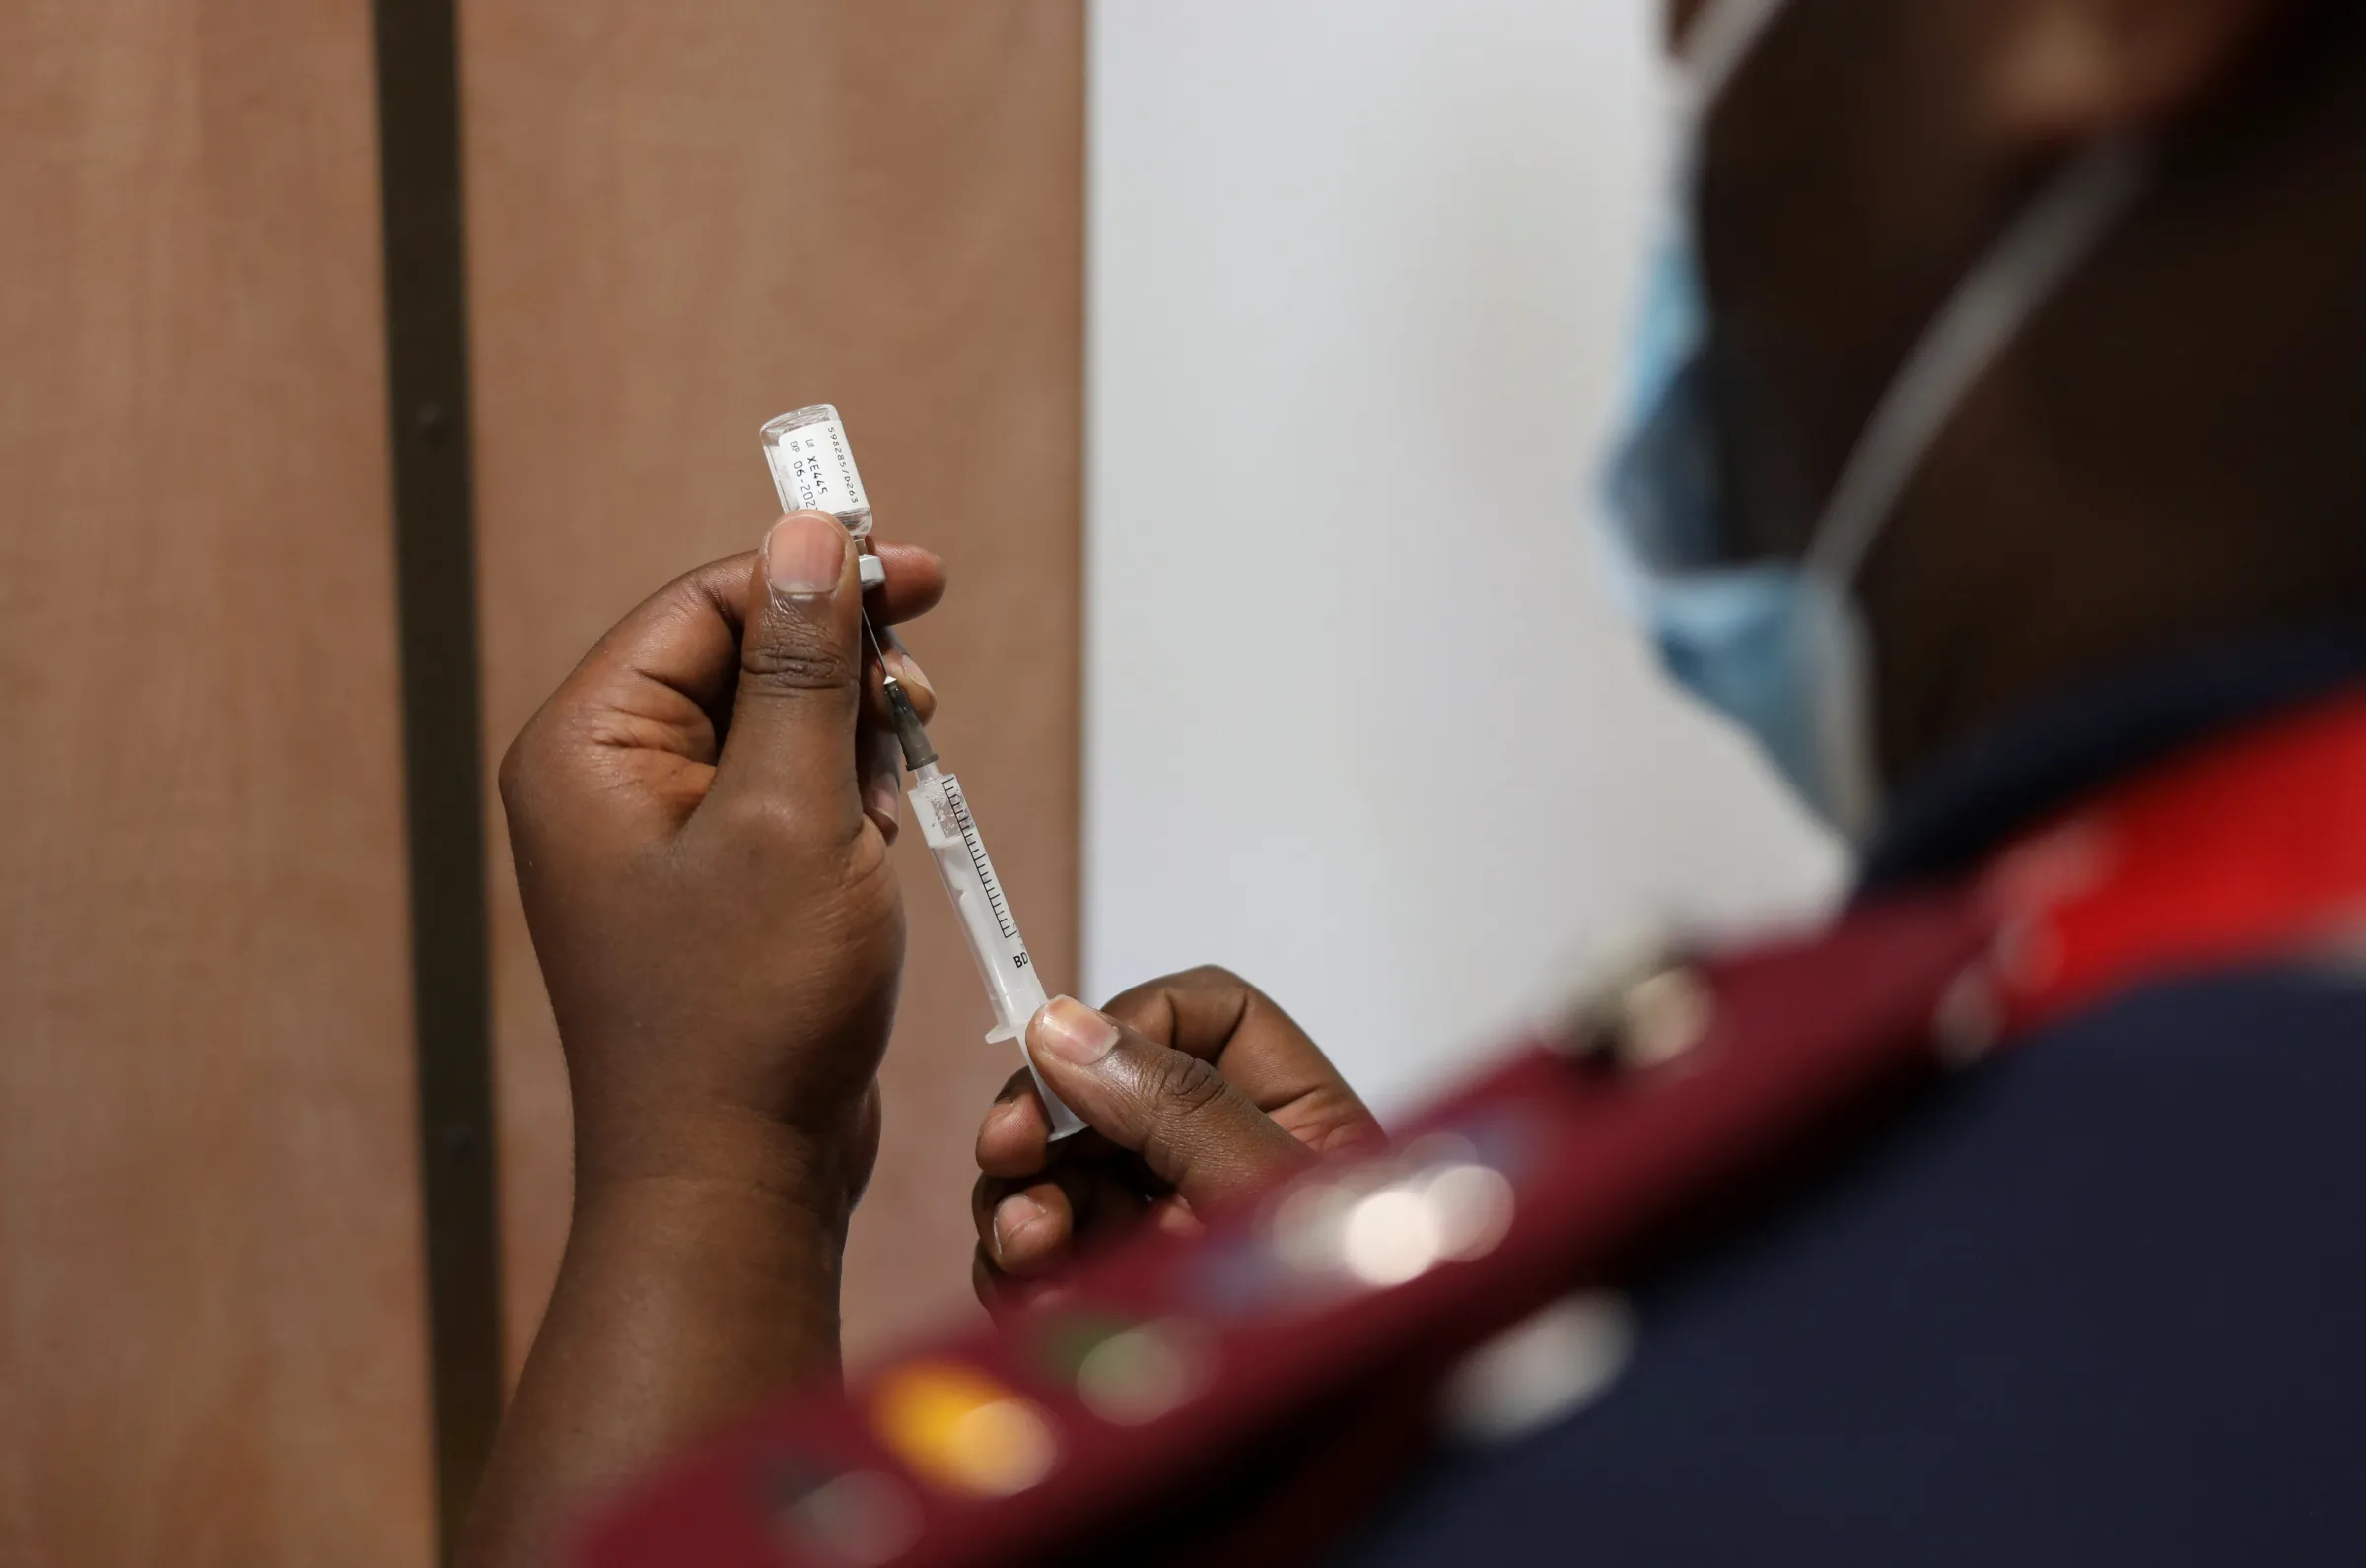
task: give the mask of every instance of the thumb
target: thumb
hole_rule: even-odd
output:
[[[1049,1089],[1110,1142],[1140,1155],[1151,1172],[1197,1208],[1256,1191],[1314,1162],[1314,1155],[1226,1080],[1214,1063],[1160,1045],[1071,998],[1058,997],[1037,1013],[1028,1030],[1029,1055]]]
[[[851,539],[842,525],[826,512],[803,511],[788,514],[773,526],[755,563],[741,637],[740,667],[728,733],[718,765],[715,793],[783,798],[802,814],[840,813],[851,830],[861,816],[857,739],[863,661],[860,641],[861,599]]]

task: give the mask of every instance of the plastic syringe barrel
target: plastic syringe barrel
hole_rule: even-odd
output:
[[[1085,1126],[1044,1084],[1025,1047],[1026,1026],[1048,999],[955,777],[941,770],[932,758],[915,768],[915,784],[909,795],[925,842],[935,859],[994,1006],[999,1026],[985,1037],[989,1043],[1017,1042],[1050,1119],[1052,1138],[1063,1138]]]

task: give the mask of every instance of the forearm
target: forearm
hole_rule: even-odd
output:
[[[686,1439],[727,1420],[785,1385],[837,1375],[838,1296],[845,1215],[773,1186],[703,1175],[640,1177],[604,1185],[581,1197],[556,1289],[496,1446],[459,1558],[466,1568],[536,1568],[557,1561],[566,1529],[588,1501]]]

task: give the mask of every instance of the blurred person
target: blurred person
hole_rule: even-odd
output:
[[[503,772],[522,889],[567,1050],[580,1129],[577,1217],[560,1282],[487,1480],[467,1560],[484,1568],[549,1560],[566,1517],[661,1455],[794,1383],[818,1384],[624,1504],[591,1546],[593,1562],[912,1561],[2341,1562],[2366,1543],[2353,1412],[2366,1405],[2366,1234],[2353,1145],[2366,1115],[2366,999],[2355,965],[2366,870],[2366,451],[2351,427],[2366,404],[2366,9],[2334,0],[1696,0],[1671,7],[1670,34],[1695,95],[1670,249],[1652,291],[1606,545],[1619,589],[1678,680],[1750,730],[1809,802],[1862,845],[1860,894],[1826,932],[1728,953],[1670,948],[1605,974],[1550,1036],[1389,1140],[1313,1043],[1247,982],[1211,970],[1150,982],[1096,1011],[1061,998],[1029,1030],[1032,1059],[1093,1132],[1056,1146],[1021,1075],[980,1127],[976,1279],[1003,1327],[900,1360],[836,1394],[836,1265],[871,1155],[902,929],[886,862],[895,776],[859,650],[851,546],[811,514],[779,523],[761,555],[694,573],[618,627],[522,736]],[[883,616],[922,611],[942,587],[933,559],[891,547]],[[1442,559],[1469,524],[1438,519]]]

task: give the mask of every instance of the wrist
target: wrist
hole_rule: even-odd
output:
[[[720,1410],[752,1388],[762,1390],[836,1374],[842,1264],[854,1196],[829,1142],[749,1119],[731,1118],[686,1141],[643,1139],[626,1159],[602,1159],[580,1178],[559,1294],[577,1302],[633,1302],[631,1312],[682,1335],[679,1398],[687,1410]]]
[[[612,1149],[588,1162],[562,1265],[485,1481],[477,1543],[482,1560],[527,1560],[502,1538],[551,1539],[583,1501],[781,1389],[829,1381],[839,1372],[838,1304],[847,1205],[815,1197],[805,1158],[790,1147],[758,1150],[773,1139],[726,1137],[700,1161],[615,1159]]]
[[[770,1211],[843,1243],[851,1213],[867,1182],[876,1145],[876,1112],[848,1116],[843,1126],[819,1129],[793,1126],[751,1109],[726,1107],[661,1116],[635,1115],[605,1128],[595,1117],[584,1116],[577,1137],[575,1203],[579,1223],[592,1210],[668,1193],[665,1202],[706,1202],[752,1214]]]

